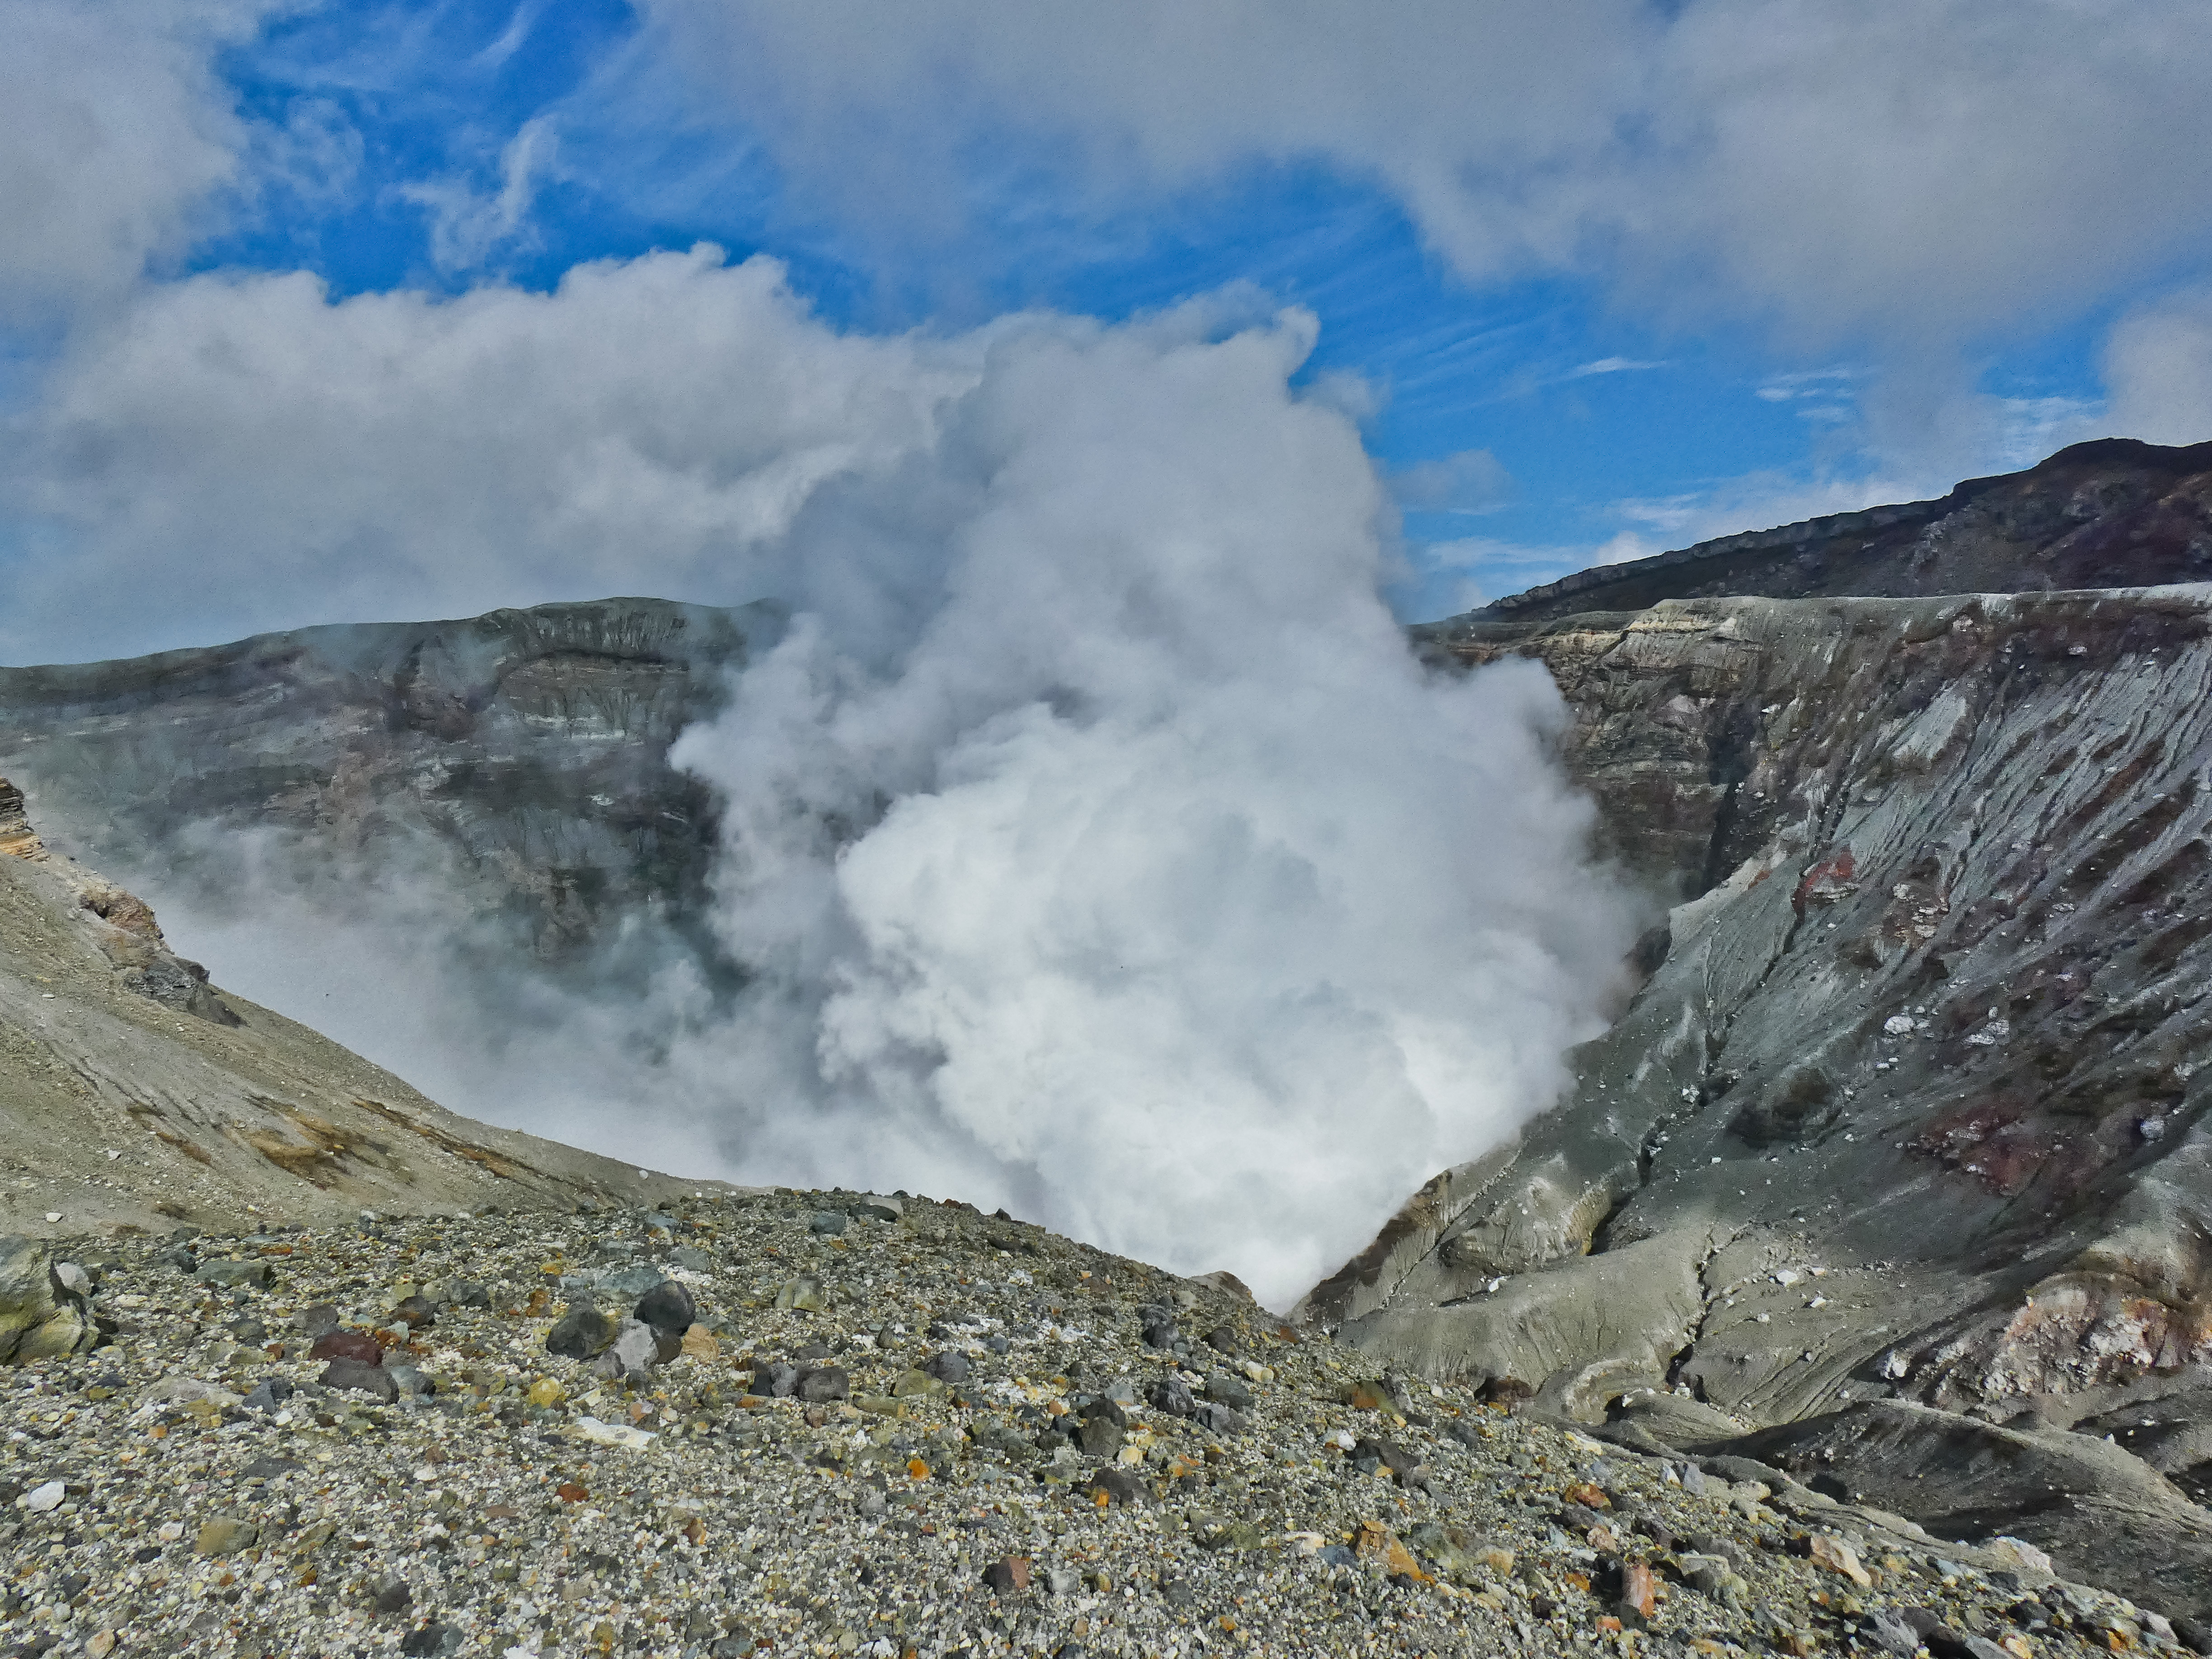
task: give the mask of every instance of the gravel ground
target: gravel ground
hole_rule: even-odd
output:
[[[1769,1469],[1649,1458],[1453,1390],[1373,1373],[1355,1352],[1283,1327],[1226,1285],[1183,1279],[1012,1221],[923,1199],[778,1192],[571,1216],[477,1214],[228,1237],[59,1241],[52,1260],[83,1267],[103,1346],[0,1370],[2,1652],[252,1656],[653,1654],[1062,1655],[1879,1652],[2013,1656],[2180,1650],[2158,1615],[2049,1576],[2030,1550],[1940,1544],[1900,1520],[1839,1505]]]

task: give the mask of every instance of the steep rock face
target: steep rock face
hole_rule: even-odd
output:
[[[148,906],[70,860],[48,852],[21,812],[21,795],[0,779],[0,1235],[168,1229],[179,1222],[249,1228],[272,1222],[329,1223],[368,1207],[408,1212],[477,1208],[560,1209],[617,1198],[651,1200],[700,1185],[650,1174],[556,1144],[464,1120],[318,1034],[209,985],[204,972],[173,953]],[[37,1302],[38,1273],[22,1288],[0,1261],[0,1350],[56,1310]]]
[[[467,899],[550,960],[574,952],[621,921],[650,911],[680,929],[696,908],[714,847],[713,801],[704,787],[667,765],[668,747],[685,725],[722,705],[730,668],[781,625],[769,606],[729,611],[641,599],[505,611],[460,622],[319,628],[113,663],[0,670],[0,763],[25,786],[49,829],[110,869],[186,872],[211,843],[194,837],[198,826],[286,833],[319,858],[386,868],[427,859],[456,873]]]
[[[1722,538],[1650,557],[1599,567],[1496,602],[1486,614],[1530,624],[1588,611],[1640,610],[1668,599],[1731,595],[1917,597],[1972,592],[2059,591],[2152,586],[2212,580],[2212,443],[2172,448],[2128,440],[2102,440],[2070,447],[2024,472],[1963,482],[1942,499],[1875,507]]]
[[[1696,1444],[1896,1397],[1955,1415],[2057,1428],[2156,1398],[2172,1417],[2203,1412],[2212,1349],[2212,1027],[2204,1009],[2212,956],[2212,588],[1895,599],[1664,600],[1645,611],[1529,623],[1489,613],[1431,633],[1431,648],[1471,663],[1518,651],[1547,664],[1577,714],[1565,758],[1597,799],[1617,856],[1679,902],[1646,953],[1658,965],[1613,1030],[1577,1054],[1576,1097],[1532,1124],[1516,1146],[1437,1177],[1364,1255],[1311,1294],[1304,1312],[1393,1362],[1527,1394],[1559,1413]],[[2212,1565],[2212,1527],[2179,1497],[2212,1473],[2177,1455],[2156,1489],[2193,1516],[2175,1547]],[[2051,1548],[2087,1550],[2099,1526],[2136,1501],[2108,1495],[2045,1518]],[[1982,1514],[1983,1530],[2025,1521]]]

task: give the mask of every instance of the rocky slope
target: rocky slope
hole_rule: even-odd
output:
[[[689,1186],[533,1137],[461,1119],[317,1033],[210,985],[204,969],[173,952],[148,906],[71,860],[48,853],[24,815],[21,793],[0,779],[0,1233],[171,1231],[181,1219],[208,1226],[330,1220],[362,1209],[420,1212],[495,1205],[538,1210],[692,1189]]]
[[[1614,854],[1678,902],[1645,949],[1652,975],[1611,1033],[1578,1054],[1577,1095],[1492,1156],[1441,1175],[1304,1310],[1377,1355],[1628,1437],[1778,1458],[1960,1537],[2009,1529],[2117,1586],[2212,1583],[2212,1030],[2203,1000],[2212,976],[2212,589],[2190,586],[1887,598],[1657,597],[1643,610],[1557,614],[1557,599],[1498,606],[1425,631],[1429,650],[1463,663],[1524,653],[1548,665],[1577,713],[1566,760],[1597,799]],[[1962,514],[2102,496],[2076,450],[1921,524],[1916,544],[2028,590],[2044,566],[2008,571],[1960,554]],[[2115,482],[2160,536],[2203,540],[2212,449],[2158,453]],[[1703,586],[1707,567],[1688,556],[1634,579]],[[1914,568],[1912,548],[1888,547],[1881,569]],[[1612,593],[1602,571],[1568,599]]]
[[[904,1196],[776,1192],[557,1216],[474,1215],[171,1241],[71,1241],[54,1261],[0,1248],[0,1308],[71,1300],[105,1327],[103,1346],[73,1357],[33,1358],[3,1377],[0,1629],[17,1653],[170,1652],[244,1659],[322,1654],[818,1656],[1442,1655],[1878,1651],[2011,1659],[2212,1643],[2186,1618],[2054,1577],[2030,1547],[1941,1545],[1899,1516],[1844,1503],[1745,1459],[1647,1456],[1479,1401],[1471,1390],[1382,1376],[1358,1353],[1279,1325],[1224,1286],[1181,1279],[1005,1219]]]

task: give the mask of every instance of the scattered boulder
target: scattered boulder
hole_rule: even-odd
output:
[[[949,1385],[955,1385],[969,1381],[972,1374],[971,1364],[963,1354],[948,1350],[939,1352],[926,1362],[921,1368],[929,1375]]]
[[[659,1343],[652,1327],[635,1318],[624,1318],[617,1328],[613,1340],[598,1356],[593,1367],[595,1374],[611,1380],[638,1378],[648,1375],[659,1360]]]
[[[375,1339],[365,1333],[340,1328],[325,1330],[313,1344],[307,1357],[312,1360],[327,1361],[346,1359],[370,1366],[380,1365],[384,1358],[384,1348]]]
[[[19,1235],[0,1236],[0,1360],[19,1363],[58,1357],[92,1345],[99,1334],[86,1316],[81,1299],[60,1289],[48,1255],[35,1241]]]
[[[593,1304],[586,1302],[569,1305],[548,1332],[545,1343],[548,1352],[576,1359],[592,1359],[606,1351],[616,1341],[619,1330],[615,1322]]]
[[[214,1259],[199,1262],[194,1278],[201,1282],[225,1288],[243,1288],[265,1291],[272,1283],[273,1273],[268,1262],[259,1260]]]
[[[690,1289],[678,1280],[664,1279],[640,1298],[634,1310],[635,1319],[655,1329],[674,1331],[679,1337],[697,1321],[697,1310]]]
[[[799,1373],[797,1367],[787,1363],[763,1361],[756,1364],[751,1383],[751,1393],[763,1398],[787,1398],[791,1396],[796,1386]]]
[[[331,1360],[317,1381],[328,1389],[364,1393],[389,1404],[396,1401],[400,1390],[392,1373],[381,1366],[368,1364],[354,1359],[342,1358]]]

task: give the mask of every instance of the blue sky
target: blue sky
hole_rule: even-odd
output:
[[[463,0],[402,6],[175,0],[126,20],[148,61],[120,63],[100,13],[60,0],[22,0],[52,31],[17,68],[110,140],[57,160],[28,130],[54,112],[19,99],[5,159],[19,174],[15,301],[6,310],[15,419],[51,433],[88,342],[197,276],[310,271],[334,304],[356,295],[552,290],[578,264],[717,243],[732,259],[772,255],[812,313],[847,334],[955,336],[1020,310],[1126,320],[1223,290],[1311,310],[1320,334],[1297,378],[1351,410],[1402,513],[1390,599],[1401,617],[1434,616],[1577,568],[1753,526],[1932,490],[2111,430],[2175,441],[2212,435],[2205,293],[2212,249],[2212,70],[2191,6],[1589,0],[1534,21],[1508,7],[1405,5],[1365,26],[1332,7],[1235,0],[1103,13],[973,0],[893,9],[737,0]],[[16,473],[0,541],[16,561],[70,556],[63,484]],[[95,219],[112,195],[112,222],[88,222],[79,265],[30,244],[42,212]]]

